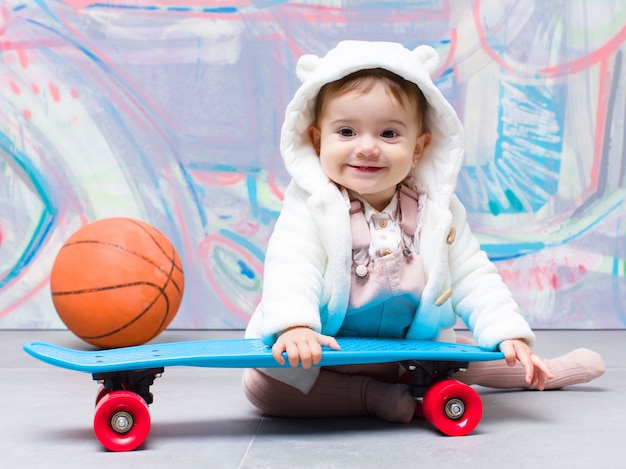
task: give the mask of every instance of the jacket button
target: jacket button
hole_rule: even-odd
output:
[[[357,276],[361,278],[367,276],[368,272],[368,270],[366,266],[362,264],[358,264],[360,265],[357,265],[355,271]]]
[[[450,245],[454,242],[456,234],[456,229],[453,227],[451,227],[451,228],[448,235],[446,239],[446,243],[449,245]]]
[[[445,291],[435,300],[435,304],[436,306],[440,306],[443,304],[451,297],[452,293],[452,289],[449,289]]]

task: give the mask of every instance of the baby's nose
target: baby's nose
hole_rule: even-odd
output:
[[[357,152],[358,155],[364,157],[376,157],[380,155],[380,150],[377,139],[370,135],[365,134],[360,136],[358,143]]]

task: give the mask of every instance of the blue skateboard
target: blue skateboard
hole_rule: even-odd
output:
[[[272,356],[270,348],[257,339],[229,339],[182,342],[148,345],[98,351],[78,351],[40,342],[25,343],[23,349],[32,356],[52,365],[68,369],[92,374],[93,379],[101,383],[96,402],[94,429],[97,438],[108,450],[125,451],[136,449],[145,441],[150,429],[150,418],[148,407],[154,401],[150,388],[167,366],[180,366],[231,368],[270,368],[289,367],[277,363]],[[322,359],[318,366],[348,365],[399,362],[407,369],[402,379],[408,386],[425,418],[443,433],[451,436],[464,435],[474,430],[482,415],[482,403],[475,390],[451,378],[454,373],[467,367],[470,362],[503,359],[502,353],[485,351],[477,346],[401,339],[337,338],[341,351],[324,348]]]

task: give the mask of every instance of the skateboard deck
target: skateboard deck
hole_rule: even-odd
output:
[[[148,406],[153,403],[153,394],[149,391],[155,380],[163,374],[165,367],[176,366],[229,368],[277,368],[290,366],[278,364],[274,359],[270,348],[257,339],[228,339],[156,344],[97,351],[79,351],[41,342],[28,342],[22,347],[30,355],[54,366],[91,374],[93,379],[102,384],[96,398],[96,407],[93,425],[95,435],[103,446],[112,451],[129,451],[138,448],[147,438],[151,423]],[[421,415],[442,433],[452,436],[467,435],[478,425],[482,415],[482,401],[474,389],[451,378],[471,362],[503,359],[502,352],[492,352],[470,345],[401,339],[338,338],[340,351],[324,347],[321,362],[316,366],[350,365],[399,362],[407,370],[399,381],[408,385],[410,394],[416,399],[416,415]]]
[[[166,343],[97,351],[79,351],[41,342],[32,342],[24,344],[23,349],[34,357],[55,366],[88,373],[108,372],[158,367],[185,366],[227,368],[265,368],[288,367],[277,363],[271,355],[271,349],[258,339],[227,339]],[[503,358],[502,353],[487,351],[477,346],[426,341],[398,339],[337,338],[341,350],[324,349],[320,366],[381,363],[408,360],[469,362],[494,360]]]

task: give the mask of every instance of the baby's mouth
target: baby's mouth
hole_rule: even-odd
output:
[[[382,169],[381,167],[366,166],[354,165],[348,165],[352,168],[359,171],[364,172],[376,172]]]

